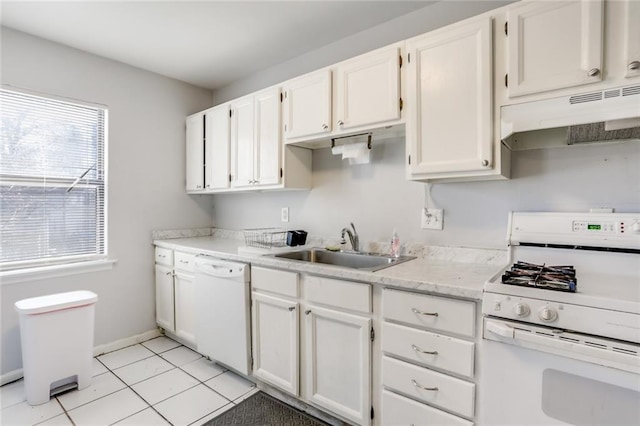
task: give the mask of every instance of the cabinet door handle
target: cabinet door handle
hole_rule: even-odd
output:
[[[184,264],[188,264],[190,262],[185,260],[180,260],[179,262]]]
[[[483,167],[487,167],[489,165],[489,161],[485,159],[481,161],[481,163]]]
[[[326,124],[322,124],[322,128],[323,130],[327,130],[328,129],[328,125]]]
[[[306,310],[305,313],[307,315],[309,315],[311,312],[311,310]]]
[[[419,310],[415,308],[413,308],[411,309],[414,314],[417,314],[427,316],[433,316],[437,317],[439,316],[438,312],[424,312]]]
[[[421,385],[418,382],[413,379],[411,379],[412,384],[417,388],[428,391],[437,391],[439,390],[438,387],[425,387]]]
[[[292,306],[288,308],[289,311],[293,311],[297,308],[294,306]]]
[[[167,276],[171,276],[173,273],[174,272],[170,271],[166,273]]]
[[[340,126],[343,126],[344,124],[345,123],[341,120],[338,120],[337,124]]]
[[[589,76],[592,77],[596,76],[600,74],[600,70],[597,68],[593,68],[589,70],[588,73]]]
[[[412,349],[417,352],[430,355],[438,355],[438,352],[436,351],[425,351],[417,347],[416,345],[412,344]]]
[[[633,61],[628,64],[628,70],[636,70],[640,69],[640,61],[636,61],[638,60],[634,61]]]

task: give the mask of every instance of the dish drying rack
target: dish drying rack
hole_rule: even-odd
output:
[[[250,247],[265,248],[284,247],[286,243],[286,237],[287,231],[277,228],[255,228],[253,229],[245,229],[244,231],[245,244]]]

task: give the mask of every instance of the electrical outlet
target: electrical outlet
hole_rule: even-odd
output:
[[[421,227],[424,229],[443,230],[443,209],[433,209],[423,208],[421,212]]]
[[[282,207],[281,212],[281,221],[284,222],[289,222],[289,208],[287,207]]]

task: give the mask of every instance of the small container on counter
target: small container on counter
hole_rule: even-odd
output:
[[[292,230],[287,232],[286,242],[287,246],[297,246],[306,244],[307,232],[303,230]]]

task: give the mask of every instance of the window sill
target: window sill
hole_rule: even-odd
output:
[[[0,272],[0,285],[7,285],[30,281],[34,281],[71,275],[112,269],[118,259],[102,259],[97,260],[45,266],[5,271]]]

